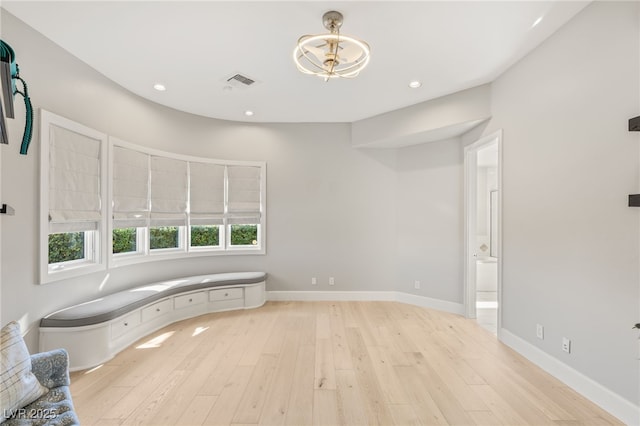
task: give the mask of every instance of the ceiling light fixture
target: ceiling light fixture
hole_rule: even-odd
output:
[[[370,48],[367,43],[352,37],[340,34],[340,28],[343,23],[343,15],[336,11],[328,11],[323,16],[323,24],[330,32],[329,34],[307,35],[300,37],[293,52],[293,59],[299,71],[303,73],[318,76],[327,81],[332,78],[352,78],[357,76],[361,70],[366,67],[370,59]]]
[[[158,91],[165,91],[166,89],[166,88],[163,84],[157,83],[155,84],[154,84],[153,88]]]
[[[245,116],[250,117],[254,115],[254,112],[250,110],[247,110],[244,112]]]
[[[421,82],[417,80],[412,80],[408,85],[409,87],[413,89],[419,88],[423,85],[422,84]]]

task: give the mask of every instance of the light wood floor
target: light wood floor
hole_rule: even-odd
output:
[[[299,425],[499,425],[538,425],[621,424],[614,418],[497,341],[495,337],[473,321],[454,315],[394,302],[270,302],[260,309],[211,314],[175,323],[141,340],[98,369],[73,373],[71,390],[82,425],[228,425],[282,424]]]

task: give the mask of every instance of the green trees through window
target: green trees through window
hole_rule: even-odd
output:
[[[48,245],[48,263],[50,264],[85,259],[85,232],[72,232],[70,233],[63,233],[49,234]]]
[[[121,229],[113,229],[113,254],[134,252],[137,251],[137,228],[123,228]]]
[[[85,232],[70,232],[70,233],[49,234],[49,264],[85,259]],[[179,248],[179,227],[167,226],[150,228],[150,249]],[[191,227],[191,247],[220,247],[220,228],[216,225],[200,225]],[[138,233],[136,228],[113,229],[113,254],[132,253],[138,251]],[[230,241],[232,246],[256,246],[258,239],[258,225],[230,225]]]
[[[150,228],[150,250],[159,249],[177,248],[180,246],[179,241],[179,227],[173,226],[168,226],[164,227],[154,227]]]
[[[231,234],[230,238],[231,242],[231,245],[257,245],[258,236],[257,233],[257,225],[231,225]]]
[[[218,226],[210,225],[206,226],[191,226],[191,246],[193,247],[220,246],[219,239],[220,232]]]

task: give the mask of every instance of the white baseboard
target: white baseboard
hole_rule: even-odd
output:
[[[464,311],[463,305],[459,303],[451,302],[401,292],[389,291],[267,291],[267,300],[276,301],[396,301],[457,314],[463,315]]]
[[[274,301],[394,301],[393,292],[389,291],[267,291],[267,300]]]
[[[501,329],[499,335],[502,342],[544,370],[605,410],[629,426],[640,425],[640,407],[627,400],[569,366],[565,364],[528,342],[505,329]]]
[[[463,304],[426,297],[402,292],[394,292],[396,296],[395,300],[401,302],[427,308],[429,308],[460,315],[464,315],[464,306]]]

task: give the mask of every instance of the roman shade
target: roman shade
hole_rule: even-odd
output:
[[[257,166],[251,166],[229,165],[227,168],[228,189],[227,200],[227,219],[229,224],[256,224],[260,223],[261,209],[261,182],[262,168]]]
[[[207,163],[189,162],[190,211],[191,225],[219,225],[223,223],[224,207],[225,201],[224,197],[225,193],[225,165]]]
[[[188,171],[187,162],[170,158],[157,156],[151,156],[151,222],[152,226],[184,226],[186,223],[186,216],[188,185]]]
[[[113,151],[112,199],[113,205],[113,228],[119,228],[142,227],[147,226],[149,215],[149,171],[150,155],[119,146],[114,146]]]
[[[49,233],[96,230],[101,219],[101,140],[97,139],[51,124],[49,130]]]

